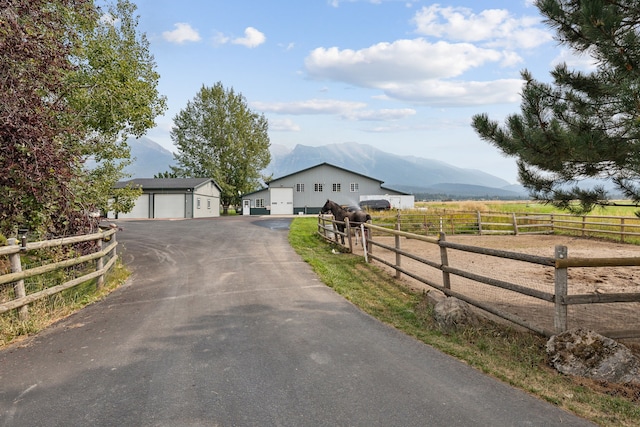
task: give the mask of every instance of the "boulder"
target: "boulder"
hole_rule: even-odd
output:
[[[567,331],[551,337],[547,342],[546,349],[553,367],[561,373],[624,384],[640,384],[640,359],[633,354],[627,347],[609,338],[588,330],[579,328]]]
[[[479,318],[472,310],[470,305],[465,302],[454,297],[448,297],[438,302],[434,307],[434,317],[439,327],[445,331],[453,330],[470,326],[475,326],[479,325]]]

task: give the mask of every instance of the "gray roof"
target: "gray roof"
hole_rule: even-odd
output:
[[[115,184],[115,188],[122,188],[130,184],[131,186],[140,187],[145,190],[178,190],[195,189],[208,182],[212,182],[220,190],[219,186],[210,178],[138,178],[125,181],[120,181]]]
[[[377,181],[381,184],[384,182],[380,180],[351,170],[349,170],[332,164],[327,162],[323,162],[300,170],[277,178],[273,179],[265,184],[269,185],[276,181],[295,175],[323,166],[328,166],[337,169],[372,180]]]
[[[354,175],[360,176],[380,183],[380,188],[385,189],[396,192],[400,194],[407,195],[411,195],[409,193],[391,188],[383,185],[384,181],[341,167],[332,164],[327,162],[323,162],[310,167],[273,179],[270,181],[266,182],[267,186],[272,186],[270,185],[279,180],[293,176],[310,170],[316,168],[323,166],[327,166],[350,173]],[[252,194],[264,190],[264,188],[253,192],[245,194],[243,196]]]

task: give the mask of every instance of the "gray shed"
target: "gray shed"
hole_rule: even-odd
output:
[[[143,194],[138,198],[132,211],[128,213],[122,213],[108,212],[108,218],[197,218],[216,217],[220,215],[220,187],[210,178],[139,178],[126,181],[121,181],[116,184],[115,188],[122,188],[129,184],[141,187]]]

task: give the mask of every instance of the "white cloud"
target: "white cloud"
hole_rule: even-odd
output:
[[[290,119],[286,118],[282,119],[268,119],[269,125],[269,131],[297,132],[301,130],[300,126]]]
[[[551,65],[555,66],[562,63],[566,63],[569,68],[575,69],[588,72],[595,71],[597,67],[597,60],[587,52],[583,52],[579,54],[572,50],[564,48],[559,53],[552,61]]]
[[[403,109],[390,109],[370,110],[366,109],[367,103],[360,102],[334,100],[313,99],[304,101],[272,103],[260,102],[252,102],[251,105],[258,110],[265,112],[269,112],[279,114],[302,115],[317,115],[321,114],[330,115],[337,115],[346,120],[363,121],[390,121],[399,120],[416,114],[416,110],[407,108]]]
[[[281,114],[291,114],[295,115],[310,114],[345,114],[355,109],[361,109],[366,107],[365,103],[361,102],[334,100],[311,99],[311,100],[292,102],[266,103],[260,102],[252,102],[252,106],[260,111],[271,112]]]
[[[343,114],[343,117],[350,120],[365,121],[396,121],[416,114],[416,110],[407,108],[403,109],[389,109],[353,111]]]
[[[213,41],[214,45],[222,45],[228,43],[230,40],[230,38],[222,33],[221,32],[217,32],[213,37]]]
[[[518,79],[504,79],[492,81],[453,81],[431,80],[410,84],[393,84],[384,88],[385,94],[392,98],[418,103],[426,103],[433,106],[468,106],[519,102],[523,81]]]
[[[290,51],[294,49],[295,47],[295,43],[293,42],[291,42],[287,44],[283,44],[281,43],[277,45],[282,48],[284,49],[282,50],[289,51]]]
[[[421,35],[457,41],[476,43],[483,43],[487,46],[499,47],[532,49],[552,40],[552,33],[542,27],[538,17],[525,17],[519,18],[513,17],[509,11],[502,9],[488,9],[476,14],[470,9],[462,7],[442,7],[437,4],[421,8],[412,20],[416,25],[416,32]]]
[[[373,87],[380,87],[390,83],[399,81],[410,82],[456,77],[473,68],[478,67],[488,62],[498,62],[505,56],[497,50],[479,48],[469,43],[452,44],[445,42],[430,43],[422,38],[411,40],[399,40],[392,43],[380,43],[364,49],[358,50],[331,48],[315,48],[305,60],[305,67],[310,76],[319,79],[327,79],[347,82],[358,86]]]
[[[244,32],[245,36],[238,38],[232,40],[231,43],[236,44],[242,45],[249,48],[254,48],[262,44],[266,41],[266,37],[263,33],[252,27],[247,27]]]
[[[197,42],[201,40],[200,36],[197,30],[193,29],[188,23],[177,23],[173,25],[176,28],[172,31],[166,31],[162,33],[163,38],[171,43],[182,44],[186,42]]]
[[[501,74],[500,68],[508,68],[509,75],[525,63],[523,54],[552,40],[552,34],[543,27],[539,17],[514,17],[509,11],[501,9],[490,9],[475,13],[470,8],[454,7],[443,7],[436,4],[423,7],[415,13],[413,21],[422,37],[378,43],[358,50],[335,47],[320,47],[312,50],[305,59],[305,68],[308,75],[313,79],[343,82],[359,87],[379,89],[387,99],[395,99],[413,103],[448,106],[461,106],[506,103],[519,101],[522,81],[516,78],[492,80]],[[484,82],[480,75],[485,75],[488,80]],[[491,74],[485,73],[492,66]]]

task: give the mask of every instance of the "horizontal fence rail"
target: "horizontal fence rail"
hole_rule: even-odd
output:
[[[583,237],[598,237],[616,240],[622,242],[640,242],[640,218],[635,217],[559,214],[483,212],[479,211],[440,211],[436,210],[422,212],[398,210],[396,216],[374,217],[376,224],[390,228],[395,228],[395,224],[400,224],[400,230],[419,234],[434,235],[443,232],[449,235],[464,234],[477,234],[481,235],[496,234],[565,234]]]
[[[405,231],[408,221],[397,221],[392,229],[390,224],[363,224],[368,236],[364,252],[366,258],[375,260],[395,270],[397,279],[403,274],[449,296],[454,296],[490,313],[543,335],[550,336],[568,330],[568,310],[570,306],[590,304],[615,304],[640,303],[640,293],[627,292],[599,294],[570,294],[568,268],[618,267],[631,267],[640,266],[640,257],[608,258],[570,258],[566,246],[557,246],[553,257],[545,257],[522,253],[468,245],[447,241],[445,232],[439,231],[437,237]],[[480,256],[478,263],[482,265],[482,259],[499,258],[509,262],[517,262],[536,265],[553,272],[553,282],[548,286],[528,286],[498,277],[492,277],[457,266],[451,260],[457,251]],[[511,310],[507,301],[499,307],[487,295],[492,288],[510,295],[519,295],[530,300],[540,301],[553,324],[540,322],[534,317],[526,319]],[[343,234],[334,229],[336,224],[331,216],[319,215],[318,220],[318,234],[328,240],[338,242],[338,234],[345,237],[345,247],[352,252],[353,248],[349,242],[351,232],[347,223]],[[628,329],[609,329],[602,327],[598,332],[613,338],[640,338],[640,320],[637,315],[638,305],[629,310]],[[537,215],[533,217],[521,217],[538,223],[529,225],[536,227],[553,223],[549,217]],[[420,250],[409,251],[403,248],[402,239],[416,241],[422,246]],[[452,276],[478,285],[452,286]],[[430,267],[435,274],[418,273],[419,265]],[[478,222],[478,231],[487,226],[487,222]],[[518,216],[511,215],[512,224],[518,224]],[[452,221],[441,222],[451,228]],[[461,222],[469,226],[468,218]],[[404,261],[410,261],[412,266],[405,265]],[[384,239],[393,238],[393,244]],[[436,252],[429,248],[436,247]]]
[[[43,298],[51,296],[96,278],[96,285],[99,289],[104,283],[104,277],[116,262],[117,258],[116,249],[118,245],[115,228],[104,231],[87,235],[62,238],[44,241],[18,244],[13,238],[10,245],[0,247],[0,257],[7,257],[9,260],[11,272],[0,275],[0,291],[10,284],[13,286],[12,293],[5,292],[1,295],[8,295],[12,294],[13,298],[0,304],[0,314],[18,308],[20,320],[27,320],[29,315],[28,310],[28,305]],[[22,256],[30,251],[48,249],[86,242],[96,242],[95,252],[84,255],[53,262],[35,267],[24,268]],[[25,285],[25,280],[50,273],[70,267],[86,264],[95,260],[95,267],[92,272],[84,269],[82,275],[55,285],[28,294]]]

